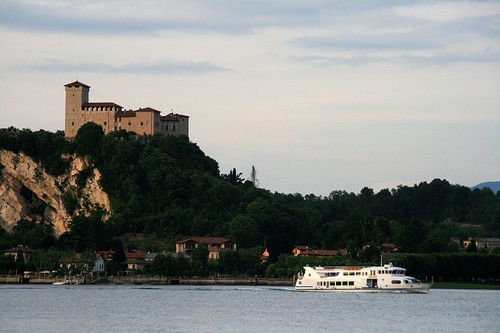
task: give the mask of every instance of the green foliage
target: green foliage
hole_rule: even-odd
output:
[[[203,246],[199,246],[193,250],[191,260],[191,275],[196,276],[208,276],[210,272],[209,267],[208,257],[209,253],[207,247]]]
[[[249,272],[263,274],[265,268],[258,262],[263,249],[255,250],[265,244],[272,257],[266,275],[286,276],[304,264],[300,259],[286,257],[295,245],[308,245],[314,248],[333,249],[347,248],[351,253],[350,257],[336,257],[329,259],[306,259],[311,264],[348,264],[377,260],[376,245],[386,242],[395,242],[403,253],[423,253],[456,254],[459,250],[448,243],[449,237],[500,237],[500,197],[489,190],[473,190],[438,179],[414,185],[381,190],[377,193],[365,186],[358,194],[335,190],[327,196],[273,193],[241,178],[241,174],[234,169],[227,175],[220,175],[217,162],[204,154],[200,148],[186,137],[155,135],[148,138],[121,131],[105,136],[98,125],[90,123],[82,127],[73,141],[65,141],[63,133],[24,130],[15,135],[0,132],[0,147],[15,152],[23,152],[42,164],[45,170],[53,174],[62,174],[70,161],[61,157],[69,153],[90,156],[93,164],[102,174],[101,185],[110,197],[112,212],[110,219],[105,224],[98,213],[88,217],[76,216],[68,233],[61,236],[57,243],[58,248],[80,251],[112,247],[120,248],[119,244],[113,244],[113,239],[127,233],[143,236],[146,241],[154,236],[168,241],[167,245],[154,241],[139,243],[145,250],[158,251],[173,247],[175,241],[185,236],[216,236],[232,238],[240,244],[239,253],[224,253],[217,265],[206,260],[207,255],[195,254],[189,268],[191,274],[202,276],[215,272],[244,274]],[[35,248],[50,248],[54,242],[52,232],[42,223],[22,221],[12,235],[0,234],[0,246],[5,249],[20,241]],[[76,194],[64,193],[63,201],[68,211],[73,215],[77,207],[78,190]],[[83,186],[90,173],[91,167],[78,175],[78,186]],[[365,244],[373,244],[372,250],[361,250]],[[39,206],[41,216],[45,207]]]
[[[104,132],[101,126],[96,124],[92,122],[89,122],[80,127],[80,128],[72,143],[73,144],[74,152],[81,156],[89,156],[95,158],[100,150],[101,143],[104,136]]]
[[[175,277],[181,276],[186,274],[188,269],[189,264],[187,260],[184,256],[175,256],[168,254],[157,254],[154,259],[153,262],[145,267],[145,272],[160,276]]]
[[[490,281],[494,281],[500,279],[500,255],[496,254],[472,253],[435,253],[431,254],[399,254],[393,258],[393,263],[398,266],[405,267],[409,275],[413,274],[423,279],[427,278],[429,279],[434,278],[435,281],[459,281],[478,282],[479,280]]]
[[[64,249],[72,249],[78,252],[82,252],[88,250],[101,250],[105,248],[106,242],[109,236],[107,234],[102,217],[102,212],[95,211],[89,216],[78,215],[74,217],[70,225],[70,231],[60,237],[58,241],[59,246]]]
[[[15,134],[0,132],[0,149],[5,149],[17,153],[21,152],[33,158],[36,162],[40,162],[48,173],[57,176],[62,174],[69,168],[69,162],[61,156],[66,152],[67,147],[67,143],[62,132],[53,133],[42,130],[34,132],[28,129],[24,129]]]
[[[11,238],[15,240],[17,244],[21,244],[29,246],[33,248],[40,249],[47,249],[52,246],[55,242],[55,238],[53,234],[52,227],[51,225],[47,225],[43,223],[21,219],[14,227],[12,231]]]

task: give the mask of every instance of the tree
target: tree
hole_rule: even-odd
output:
[[[253,164],[252,167],[250,175],[250,181],[253,183],[255,187],[257,187],[259,186],[259,182],[257,178],[257,172]]]
[[[104,136],[103,130],[101,126],[97,124],[92,122],[88,122],[80,127],[77,134],[74,139],[73,143],[75,148],[75,152],[82,156],[87,156],[96,157],[97,153],[100,149],[101,143]]]
[[[209,269],[208,258],[209,252],[206,246],[201,245],[193,250],[191,260],[191,271],[192,275],[197,276],[207,276],[209,273]]]
[[[239,215],[234,217],[229,224],[229,237],[239,243],[243,247],[253,247],[259,243],[259,236],[257,228],[257,224],[253,218],[249,216],[245,215]]]

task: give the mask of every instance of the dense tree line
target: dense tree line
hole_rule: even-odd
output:
[[[162,135],[138,136],[122,131],[106,135],[98,125],[90,123],[83,126],[74,140],[66,141],[62,133],[23,130],[15,135],[0,133],[0,148],[25,153],[41,163],[50,174],[61,175],[69,165],[67,156],[75,155],[87,156],[102,174],[101,184],[110,197],[112,209],[111,218],[104,224],[98,212],[89,217],[74,216],[71,231],[57,240],[49,237],[47,229],[29,225],[34,231],[0,235],[0,244],[3,248],[16,242],[20,242],[47,249],[53,248],[79,250],[108,248],[112,242],[127,233],[158,237],[171,244],[185,236],[222,236],[234,239],[245,249],[260,249],[266,245],[274,262],[298,244],[327,249],[348,248],[352,258],[371,260],[377,255],[363,252],[363,245],[395,242],[402,253],[458,253],[457,247],[449,243],[449,237],[500,236],[500,194],[487,190],[474,190],[439,179],[414,185],[381,190],[377,194],[371,188],[363,188],[358,194],[335,190],[326,196],[274,193],[258,187],[255,181],[243,179],[236,169],[229,170],[228,174],[221,174],[217,163],[187,138]],[[202,272],[243,272],[262,269],[254,264],[233,264],[225,264],[217,268],[201,267]],[[247,260],[229,257],[221,260],[228,263]],[[74,204],[69,196],[66,201],[69,208]],[[84,181],[84,172],[80,176]]]

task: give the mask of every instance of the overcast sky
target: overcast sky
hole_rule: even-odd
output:
[[[247,179],[254,164],[261,187],[277,192],[326,195],[335,189],[358,193],[365,186],[378,190],[443,178],[454,184],[471,186],[484,181],[500,180],[500,1],[313,1],[309,0],[251,1],[221,0],[178,1],[110,0],[13,1],[1,0],[0,8],[0,126],[51,130],[64,129],[64,84],[77,80],[91,86],[90,101],[110,101],[132,109],[149,106],[167,113],[171,110],[190,116],[190,137],[205,153],[219,162],[221,174],[235,168]]]

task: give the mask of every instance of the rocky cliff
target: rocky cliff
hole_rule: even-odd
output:
[[[0,163],[3,167],[1,171],[0,186],[0,226],[9,232],[21,218],[33,220],[43,223],[52,223],[57,237],[68,230],[68,226],[73,216],[80,214],[88,215],[93,208],[101,208],[106,212],[105,219],[109,216],[111,210],[108,196],[99,185],[101,175],[98,170],[89,165],[88,160],[78,157],[66,157],[70,162],[70,167],[65,174],[55,177],[46,173],[42,166],[29,157],[21,153],[17,154],[10,151],[0,149]]]

